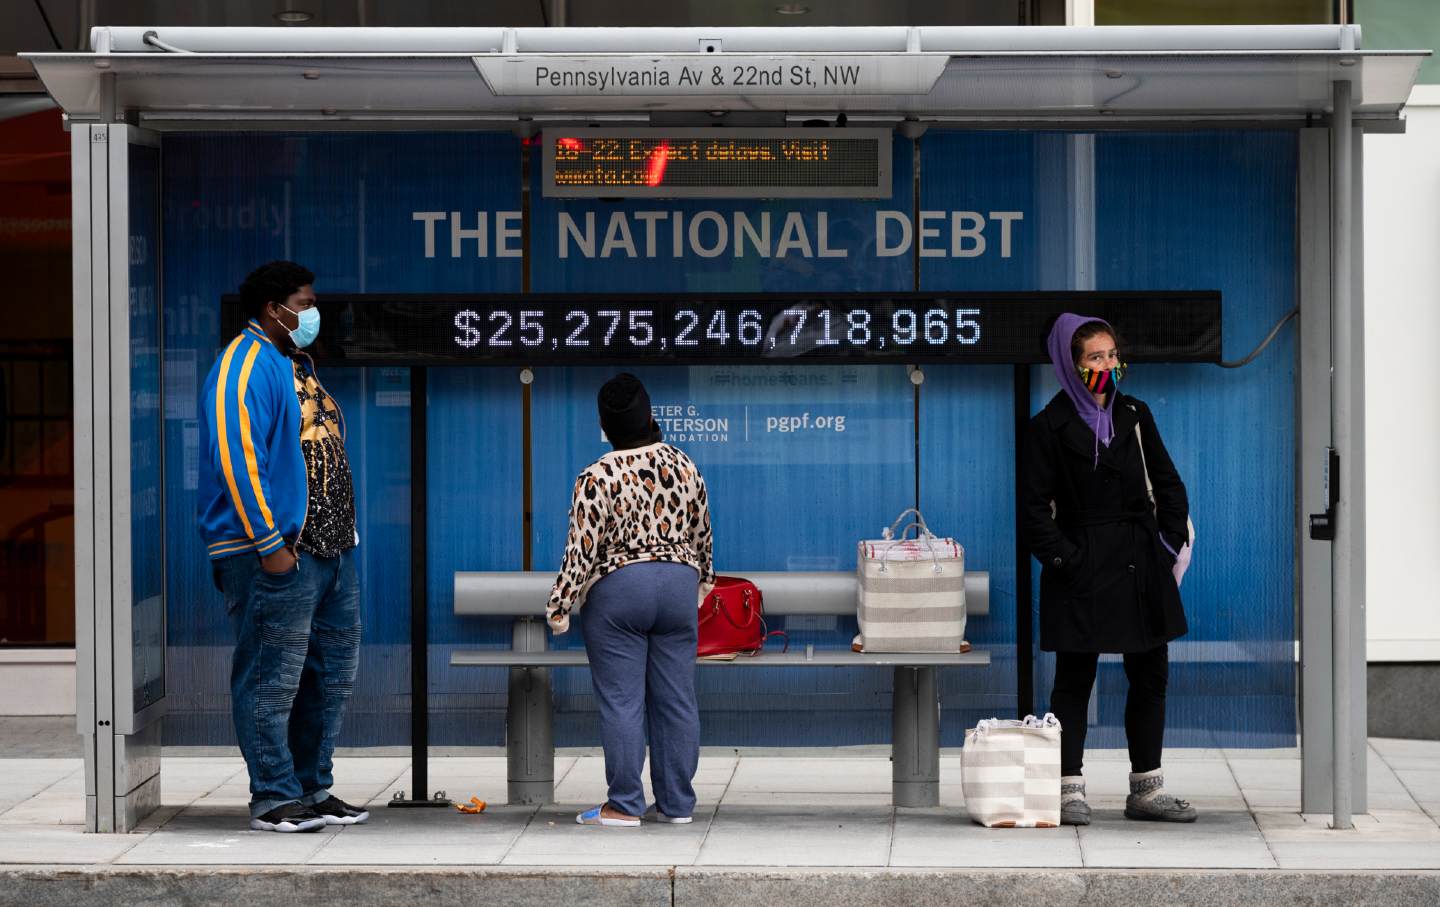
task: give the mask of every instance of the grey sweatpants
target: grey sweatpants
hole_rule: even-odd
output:
[[[644,562],[626,566],[602,578],[589,590],[581,621],[598,706],[610,804],[623,813],[639,816],[647,810],[641,779],[648,725],[651,781],[659,813],[672,817],[690,817],[696,804],[692,781],[698,766],[700,724],[694,682],[697,641],[697,572],[689,566],[667,562]]]

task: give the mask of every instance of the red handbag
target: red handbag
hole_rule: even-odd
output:
[[[767,632],[763,611],[763,598],[759,589],[750,581],[739,577],[717,576],[714,589],[699,605],[697,656],[703,658],[733,658],[741,654],[754,655],[760,652],[769,635],[786,636],[782,631]]]

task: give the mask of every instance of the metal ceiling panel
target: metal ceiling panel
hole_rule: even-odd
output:
[[[1104,118],[1182,121],[1218,118],[1298,119],[1327,113],[1334,81],[1353,82],[1357,114],[1372,119],[1397,119],[1427,51],[1357,51],[1350,49],[1359,30],[1320,26],[1263,28],[1067,29],[1063,28],[931,29],[412,29],[165,29],[166,44],[209,49],[199,53],[132,52],[121,48],[144,47],[141,29],[114,29],[98,43],[110,53],[29,55],[49,92],[73,119],[93,119],[102,116],[102,83],[113,78],[115,107],[160,128],[170,121],[307,121],[315,124],[436,119],[505,122],[523,119],[647,118],[650,114],[675,111],[762,111],[789,117],[816,115],[954,121],[1012,118],[1084,122]],[[877,73],[929,73],[913,80],[876,79],[884,94],[807,84],[742,88],[717,94],[673,84],[617,92],[599,83],[543,94],[497,96],[477,70],[523,62],[533,73],[539,64],[654,70],[681,60],[719,69],[762,57],[858,63]],[[1115,32],[1116,50],[1096,49],[1099,32]],[[282,32],[284,50],[250,52],[269,41]],[[704,54],[704,40],[720,50]]]

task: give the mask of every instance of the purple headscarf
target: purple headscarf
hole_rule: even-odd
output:
[[[1084,423],[1093,429],[1096,439],[1095,462],[1098,467],[1098,445],[1109,446],[1114,436],[1112,412],[1115,394],[1111,393],[1104,408],[1097,405],[1092,394],[1079,376],[1071,351],[1072,337],[1081,326],[1091,322],[1098,322],[1113,332],[1108,323],[1099,318],[1068,313],[1059,316],[1047,339],[1047,349],[1061,387],[1071,400]]]

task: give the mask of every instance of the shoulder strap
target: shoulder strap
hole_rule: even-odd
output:
[[[1144,475],[1147,494],[1147,496],[1153,508],[1156,504],[1151,481],[1148,472],[1148,468],[1143,447],[1144,446],[1143,435],[1141,432],[1140,424],[1137,422],[1135,429],[1138,444],[1142,463],[1142,471]]]

